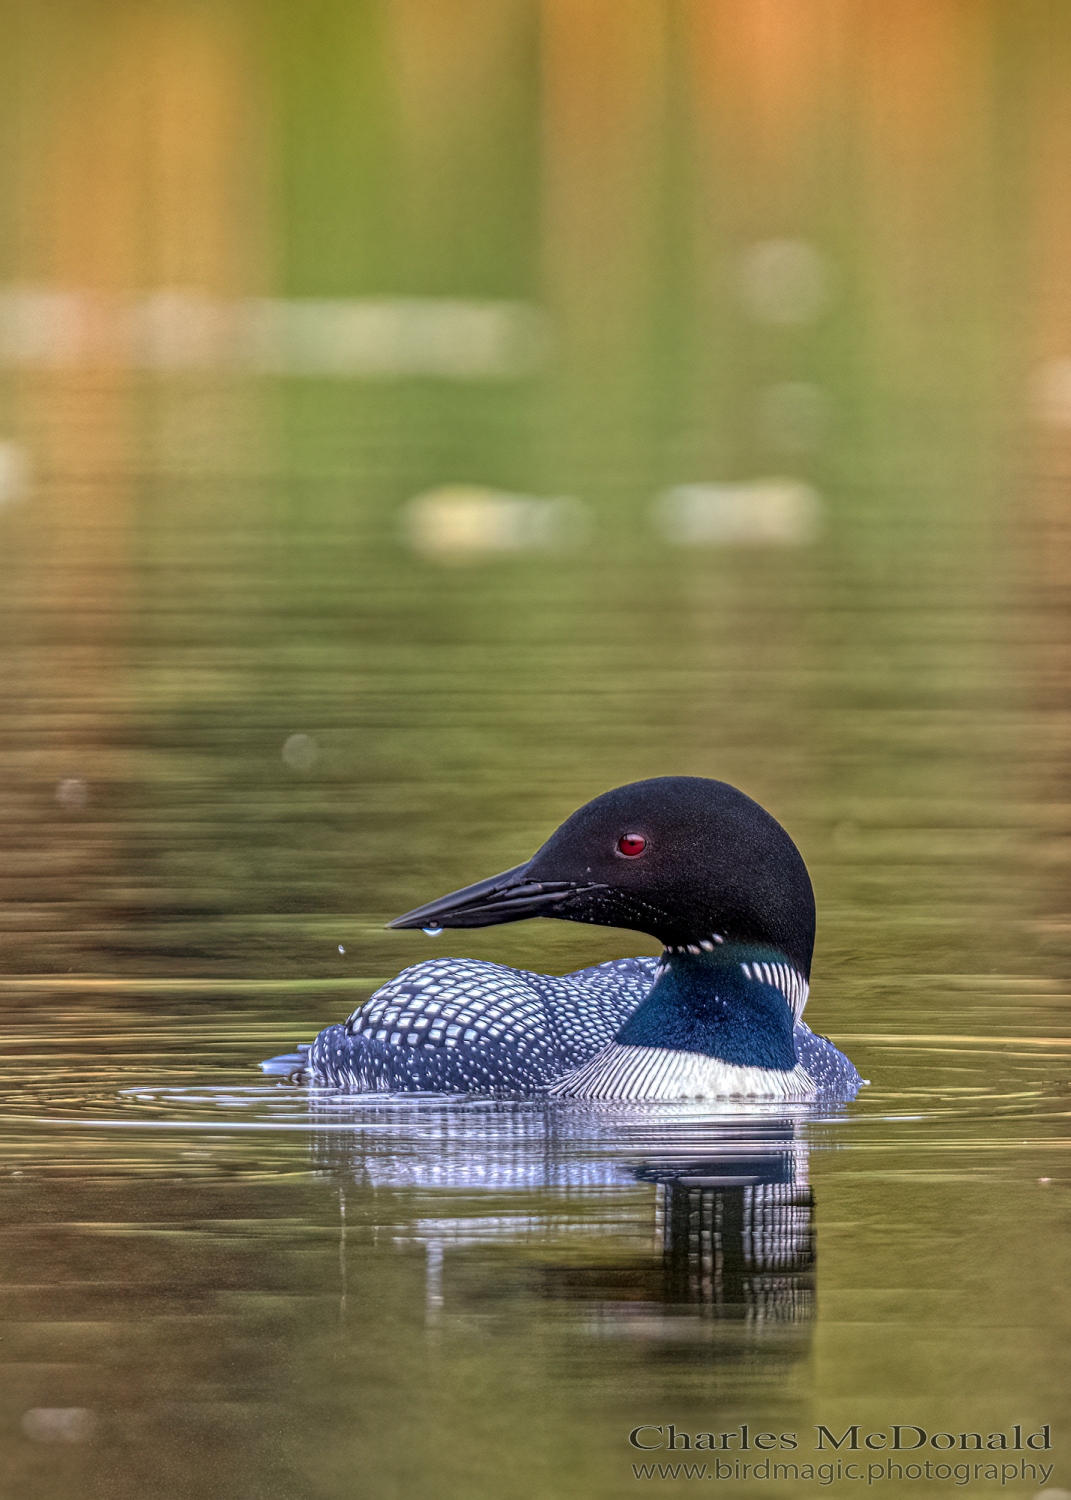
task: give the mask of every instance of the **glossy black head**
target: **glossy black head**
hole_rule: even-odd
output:
[[[788,958],[805,977],[809,972],[815,929],[814,897],[804,861],[786,831],[755,802],[724,782],[692,777],[664,777],[626,785],[598,797],[573,813],[526,864],[441,898],[396,919],[391,928],[479,927],[539,916],[634,929],[651,934],[670,947],[718,937],[726,941],[773,947]]]

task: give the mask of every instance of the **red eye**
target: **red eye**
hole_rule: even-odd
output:
[[[640,834],[630,833],[622,836],[618,843],[618,848],[621,853],[629,857],[634,857],[643,853],[647,843],[646,839]]]

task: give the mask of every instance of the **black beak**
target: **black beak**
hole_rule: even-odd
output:
[[[563,881],[551,882],[527,879],[528,863],[439,898],[395,919],[387,925],[391,929],[446,928],[472,928],[496,925],[538,916],[552,917],[565,915],[569,904],[577,895],[594,890],[595,886]]]

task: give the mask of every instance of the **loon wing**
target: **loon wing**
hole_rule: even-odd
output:
[[[643,957],[613,961],[563,976],[542,975],[475,960],[439,958],[405,969],[341,1024],[323,1030],[309,1047],[307,1069],[313,1084],[356,1092],[529,1092],[591,1057],[608,1042],[651,988],[656,959]]]

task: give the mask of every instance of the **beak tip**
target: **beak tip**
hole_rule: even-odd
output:
[[[495,915],[486,920],[480,920],[480,905],[512,885],[518,884],[527,866],[518,866],[497,876],[451,893],[396,917],[386,924],[385,930],[393,931],[485,926],[514,918]]]

